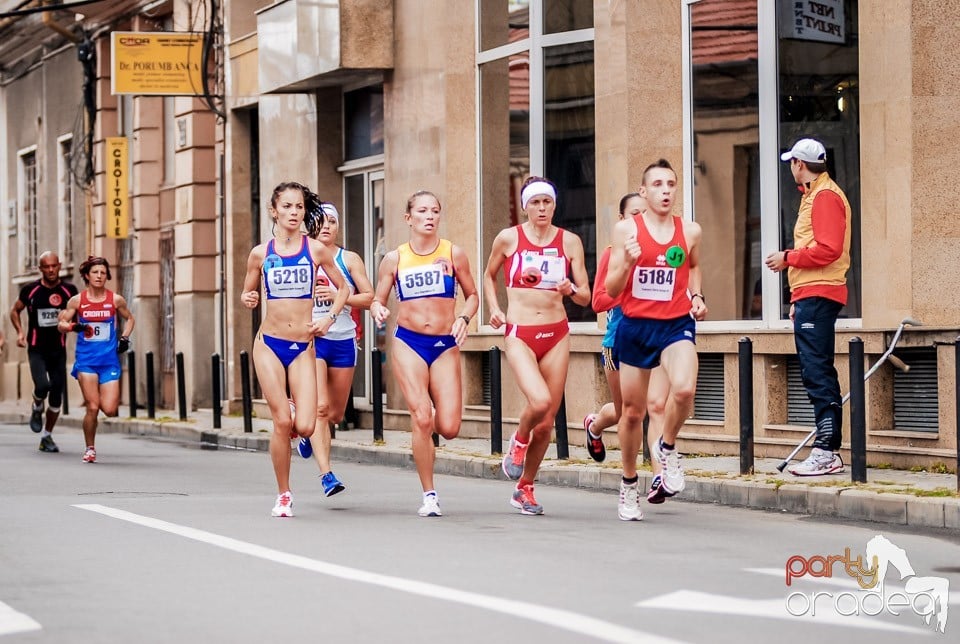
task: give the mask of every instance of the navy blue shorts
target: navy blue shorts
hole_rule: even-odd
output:
[[[695,344],[696,326],[695,320],[689,314],[678,318],[666,320],[642,319],[623,317],[618,327],[615,345],[619,351],[619,362],[642,369],[652,369],[659,366],[662,351],[672,344],[683,341],[688,341]]]
[[[322,337],[318,337],[314,341],[316,359],[323,360],[327,363],[328,368],[352,368],[356,367],[357,353],[356,339],[351,338],[340,340],[333,340]]]

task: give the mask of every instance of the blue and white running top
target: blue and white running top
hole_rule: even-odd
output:
[[[355,339],[357,325],[351,314],[352,307],[347,303],[327,332],[324,337],[330,340],[336,340]],[[334,260],[343,278],[345,278],[352,295],[356,293],[357,289],[343,258],[344,248],[339,248],[335,256]],[[332,300],[322,300],[315,297],[312,315],[312,320],[317,320],[329,315],[332,305]],[[318,265],[316,273],[316,283],[320,285],[327,285],[331,282],[322,267]]]
[[[315,272],[307,236],[301,234],[301,245],[298,252],[290,256],[284,256],[277,253],[275,249],[275,240],[271,239],[267,244],[266,253],[262,267],[263,281],[267,299],[311,299],[313,295],[314,278]]]

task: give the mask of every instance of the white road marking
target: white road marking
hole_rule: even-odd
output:
[[[0,636],[30,631],[41,630],[42,626],[37,622],[25,614],[17,611],[5,603],[0,602]]]
[[[841,587],[854,590],[860,590],[858,583],[851,578],[821,577],[811,577],[807,576],[794,578],[791,584],[809,583],[819,585]],[[785,581],[785,570],[780,568],[748,568],[744,571],[765,575],[779,577]],[[954,591],[949,593],[948,600],[949,604],[954,605],[960,605],[960,592]],[[888,592],[905,592],[903,584],[896,584],[886,583],[885,586]]]
[[[569,611],[515,600],[489,596],[434,584],[379,574],[295,555],[209,532],[97,504],[75,504],[74,507],[172,534],[249,556],[346,580],[378,586],[402,592],[489,610],[579,634],[601,641],[616,643],[680,644],[678,640],[661,637]]]
[[[832,611],[819,613],[815,616],[795,616],[786,611],[786,597],[773,599],[750,599],[686,590],[681,590],[636,602],[636,607],[711,613],[788,620],[817,625],[828,625],[900,632],[922,635],[930,635],[933,630],[916,628],[869,617],[844,616]]]

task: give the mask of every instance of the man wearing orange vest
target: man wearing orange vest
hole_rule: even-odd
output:
[[[774,273],[787,269],[791,295],[790,317],[794,324],[795,341],[803,384],[814,408],[817,431],[813,448],[807,459],[788,470],[796,476],[812,476],[842,472],[845,466],[838,452],[841,444],[842,422],[842,401],[838,376],[834,364],[835,324],[840,311],[847,301],[846,274],[850,266],[851,209],[845,194],[826,172],[826,150],[819,141],[807,138],[797,141],[791,150],[781,155],[781,160],[789,162],[794,179],[803,194],[795,227],[793,248],[768,255],[764,262]]]

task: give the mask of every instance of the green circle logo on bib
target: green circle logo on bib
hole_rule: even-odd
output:
[[[674,245],[667,249],[665,256],[666,261],[669,266],[675,268],[680,266],[685,262],[686,254],[683,248],[678,245]]]

